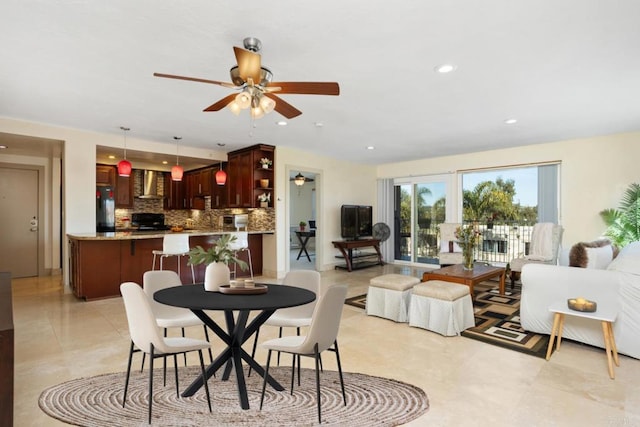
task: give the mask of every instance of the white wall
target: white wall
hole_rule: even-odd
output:
[[[564,228],[563,246],[567,247],[578,241],[587,241],[600,237],[606,228],[598,214],[602,209],[618,207],[622,195],[630,183],[640,182],[640,169],[637,165],[640,154],[640,132],[630,133],[541,144],[453,156],[382,165],[377,168],[378,177],[387,178],[481,168],[554,161],[561,161],[560,194],[561,217],[560,222]]]

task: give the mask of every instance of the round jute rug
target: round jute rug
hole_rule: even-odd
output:
[[[209,412],[203,388],[190,398],[176,397],[173,369],[168,369],[166,386],[162,385],[162,370],[158,369],[154,377],[153,412],[152,424],[164,426],[306,426],[317,425],[317,413],[314,369],[302,369],[301,386],[295,386],[293,395],[290,394],[290,368],[270,368],[270,372],[287,390],[279,392],[268,386],[262,411],[259,407],[262,378],[255,373],[246,379],[250,406],[249,410],[242,410],[239,405],[237,388],[232,376],[228,382],[213,377],[209,381],[213,413]],[[414,420],[429,409],[427,394],[418,387],[398,381],[356,373],[344,373],[347,406],[343,403],[338,374],[334,371],[324,371],[321,376],[322,425],[361,426],[395,426]],[[50,416],[67,423],[80,426],[139,426],[147,424],[148,371],[132,372],[126,405],[122,407],[125,373],[115,373],[68,381],[44,390],[39,399],[40,408]],[[180,388],[181,392],[199,373],[199,367],[191,366],[179,368]]]

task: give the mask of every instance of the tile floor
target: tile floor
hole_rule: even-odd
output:
[[[622,355],[615,381],[608,378],[604,351],[563,340],[563,348],[548,361],[461,337],[445,337],[420,329],[365,315],[362,310],[345,305],[339,338],[344,370],[398,379],[422,387],[430,398],[430,410],[423,416],[407,425],[419,426],[640,426],[640,361]],[[15,340],[15,426],[54,426],[63,424],[43,414],[37,403],[39,394],[46,387],[75,378],[125,370],[129,343],[127,323],[121,299],[116,298],[90,302],[79,301],[61,285],[59,276],[41,278],[18,279],[13,281]],[[365,293],[370,278],[384,273],[399,272],[419,275],[421,272],[397,266],[388,265],[351,272],[327,271],[322,273],[323,284],[344,283],[349,285],[349,297]],[[275,336],[275,328],[265,328],[260,337]],[[328,356],[325,367],[336,369]],[[202,330],[197,328],[190,332],[196,337]],[[259,353],[258,360],[264,360],[267,355]]]

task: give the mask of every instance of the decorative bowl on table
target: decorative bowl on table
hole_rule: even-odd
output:
[[[567,299],[568,307],[572,310],[583,312],[595,312],[597,309],[597,303],[594,301],[587,300],[581,297],[576,298]]]

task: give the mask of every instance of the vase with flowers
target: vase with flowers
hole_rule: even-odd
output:
[[[457,243],[462,250],[463,260],[463,268],[466,270],[473,270],[474,258],[473,256],[475,247],[479,240],[480,233],[474,225],[470,224],[462,225],[456,228],[455,235]]]
[[[272,160],[271,160],[267,158],[261,158],[260,161],[261,166],[265,169],[269,169],[272,164]]]

